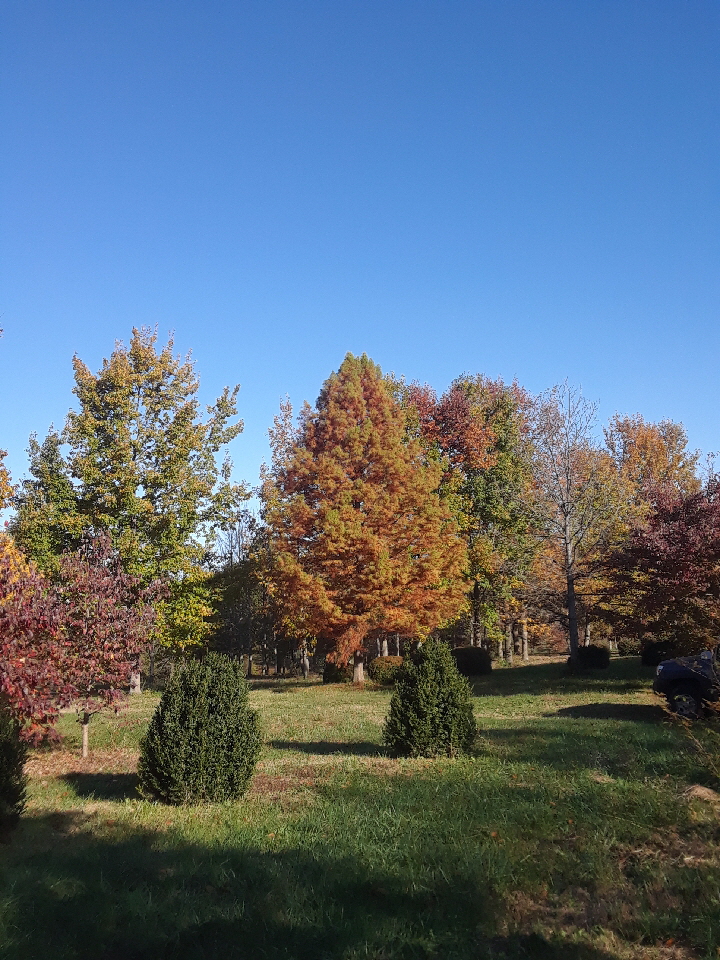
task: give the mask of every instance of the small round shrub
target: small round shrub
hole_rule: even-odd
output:
[[[430,757],[441,755],[452,756],[469,751],[478,735],[472,708],[471,691],[468,682],[460,675],[448,646],[440,640],[430,639],[411,658],[407,658],[397,679],[383,733],[384,742],[394,756]]]
[[[601,645],[592,645],[578,647],[578,666],[582,669],[605,669],[609,667],[610,659],[610,652],[608,647]]]
[[[237,799],[245,793],[257,762],[261,744],[257,713],[248,707],[248,687],[241,662],[213,652],[201,661],[190,661],[172,675],[141,744],[141,753],[138,768],[141,794],[149,798],[172,804],[215,802]]]
[[[25,805],[27,778],[23,771],[26,757],[26,744],[21,741],[19,724],[5,705],[0,705],[0,834],[6,834],[15,827]]]
[[[386,685],[390,685],[394,684],[403,665],[403,657],[397,656],[381,656],[375,658],[370,664],[368,670],[370,678],[376,683]]]
[[[486,675],[492,673],[492,664],[489,652],[483,648],[475,646],[465,646],[456,648],[451,651],[460,674],[468,677]]]
[[[641,646],[640,641],[634,638],[621,637],[616,640],[617,653],[621,656],[636,656],[640,654]]]
[[[323,684],[342,683],[351,683],[353,679],[353,668],[349,665],[342,666],[330,661],[325,661],[323,669]]]

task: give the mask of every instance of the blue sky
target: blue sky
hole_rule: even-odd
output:
[[[684,421],[693,446],[720,451],[720,323],[720,4],[709,2],[645,0],[474,0],[324,0],[56,2],[0,2],[0,325],[6,330],[0,345],[1,442],[15,479],[23,473],[28,433],[61,424],[72,401],[71,358],[76,351],[94,370],[133,326],[157,325],[163,338],[174,329],[178,352],[193,351],[207,403],[227,384],[240,383],[245,433],[232,444],[237,476],[253,484],[267,450],[266,433],[282,397],[311,401],[347,351],[369,353],[383,368],[442,388],[463,371],[518,380],[533,393],[568,377],[599,403],[603,420],[617,411]]]

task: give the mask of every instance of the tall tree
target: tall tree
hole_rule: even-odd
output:
[[[579,390],[565,382],[542,395],[537,402],[533,417],[533,470],[535,511],[538,524],[547,541],[549,558],[554,561],[562,576],[567,614],[571,663],[577,663],[579,642],[578,623],[578,588],[581,581],[596,572],[602,560],[627,530],[626,524],[630,508],[627,486],[609,454],[600,449],[595,441],[596,406],[585,398]]]
[[[410,636],[424,635],[462,607],[464,586],[461,577],[466,552],[449,509],[437,492],[443,468],[427,459],[418,440],[406,436],[405,416],[377,366],[366,356],[347,355],[341,367],[324,384],[315,409],[304,408],[297,431],[293,429],[288,405],[271,433],[274,460],[264,479],[263,502],[274,554],[273,587],[290,629],[318,638],[341,663],[354,656],[356,680],[362,681],[362,664],[369,640],[385,631]]]
[[[699,451],[689,451],[687,434],[682,424],[664,420],[656,424],[647,422],[639,413],[633,416],[615,415],[604,432],[607,446],[618,468],[630,483],[634,498],[638,502],[652,503],[658,491],[668,489],[682,495],[688,495],[699,491],[701,485],[698,476]]]
[[[431,387],[413,384],[403,391],[404,402],[416,411],[420,437],[441,456],[444,468],[442,492],[455,514],[461,532],[466,541],[468,562],[466,573],[469,589],[469,639],[471,645],[499,638],[499,615],[511,602],[513,591],[521,584],[531,559],[533,543],[525,493],[530,482],[530,449],[527,426],[528,396],[515,384],[509,385],[480,376],[462,375],[439,399]]]
[[[18,511],[8,527],[20,547],[44,573],[57,573],[61,554],[78,545],[85,521],[78,511],[78,496],[62,452],[62,437],[52,426],[43,442],[39,443],[36,434],[31,435],[28,450],[30,476],[21,481],[13,499]]]
[[[668,487],[658,493],[655,509],[643,524],[637,526],[623,547],[608,559],[609,584],[605,597],[612,621],[627,635],[644,640],[670,637],[689,653],[717,644],[720,631],[720,476],[712,475],[701,490],[684,495]]]
[[[169,580],[172,588],[163,604],[158,636],[163,642],[181,647],[205,635],[210,628],[206,615],[211,606],[208,577],[201,564],[214,531],[233,513],[246,495],[241,487],[230,482],[230,461],[218,464],[217,455],[242,429],[242,422],[235,423],[237,388],[225,390],[203,419],[197,397],[199,381],[189,356],[183,359],[173,354],[173,339],[158,350],[156,331],[134,328],[129,346],[119,343],[96,375],[76,356],[73,361],[78,409],[70,411],[61,438],[52,431],[44,443],[31,442],[32,479],[19,491],[14,531],[19,543],[47,569],[55,564],[68,530],[75,536],[85,531],[108,531],[126,571],[147,584],[161,576]],[[60,456],[60,438],[68,447],[67,458]]]

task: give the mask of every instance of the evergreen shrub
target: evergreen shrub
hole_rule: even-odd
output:
[[[451,651],[459,672],[464,676],[478,676],[490,674],[492,671],[492,664],[489,652],[483,648],[475,646],[465,646],[456,648]]]
[[[640,641],[634,638],[621,637],[616,640],[617,651],[620,656],[626,656],[639,655],[641,650]]]
[[[440,640],[430,639],[405,662],[397,679],[383,733],[384,742],[394,756],[430,757],[441,755],[451,756],[470,751],[478,732],[472,708],[471,691],[468,682],[460,675],[448,646]]]
[[[353,669],[351,665],[344,665],[342,666],[330,661],[325,661],[323,672],[323,684],[342,683],[351,683],[353,679]]]
[[[201,661],[190,661],[172,675],[141,744],[141,753],[138,768],[141,794],[149,798],[172,804],[184,804],[233,800],[243,796],[249,784],[261,749],[258,715],[248,707],[248,687],[241,663],[221,654],[211,653]]]
[[[371,680],[379,684],[390,685],[394,684],[403,665],[403,657],[397,656],[381,656],[375,658],[370,664],[368,670]]]
[[[25,805],[27,778],[23,771],[26,757],[26,744],[20,740],[20,726],[6,705],[0,705],[0,834],[5,834],[15,827]]]
[[[665,660],[675,658],[684,655],[678,643],[672,639],[667,638],[663,638],[656,641],[647,642],[642,648],[641,655],[641,661],[643,665],[648,666],[655,667]]]
[[[608,647],[601,645],[592,645],[578,647],[578,666],[582,669],[604,669],[609,667],[610,659],[610,652]]]

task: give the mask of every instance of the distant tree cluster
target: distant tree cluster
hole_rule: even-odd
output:
[[[407,652],[432,636],[454,647],[480,648],[493,657],[528,656],[530,648],[566,647],[573,662],[592,639],[644,641],[673,634],[695,649],[716,636],[720,526],[718,477],[699,478],[697,453],[689,450],[683,426],[672,422],[648,423],[640,416],[614,417],[601,436],[594,405],[566,382],[535,398],[518,385],[464,373],[439,396],[432,387],[387,376],[366,356],[349,355],[324,384],[314,408],[306,404],[297,418],[286,402],[270,431],[272,458],[259,479],[260,513],[247,511],[248,488],[234,482],[226,447],[243,429],[237,418],[237,388],[227,388],[203,414],[197,398],[199,381],[191,359],[175,356],[172,339],[159,346],[156,331],[133,330],[129,346],[118,343],[96,375],[75,356],[75,404],[61,429],[29,440],[30,473],[14,489],[0,459],[0,503],[15,509],[0,550],[0,681],[5,699],[29,736],[48,730],[62,705],[77,704],[86,740],[89,717],[157,668],[209,649],[244,659],[246,672],[309,671],[311,662],[352,668],[355,681],[362,681],[367,660]]]

